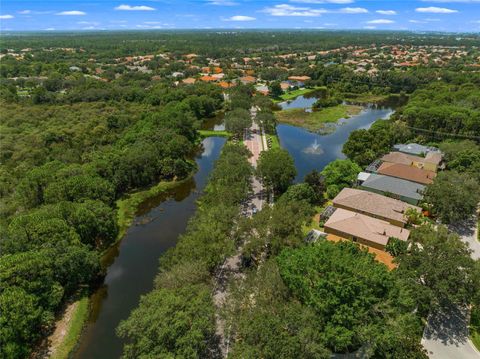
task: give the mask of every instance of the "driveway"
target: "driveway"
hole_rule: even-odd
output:
[[[470,248],[473,251],[471,255],[473,259],[477,260],[480,259],[480,243],[477,238],[477,234],[478,230],[477,225],[477,219],[474,215],[472,218],[468,220],[454,225],[450,225],[449,229],[459,234],[463,242],[468,243]]]
[[[430,316],[422,338],[422,344],[428,352],[430,358],[439,359],[454,359],[458,358],[467,359],[480,359],[480,354],[468,337],[468,310],[465,308],[452,308],[445,312],[438,313]],[[472,251],[471,255],[473,259],[478,260],[480,257],[480,243],[477,239],[477,222],[476,217],[472,217],[471,219],[454,225],[450,225],[449,229],[459,234],[462,241],[468,244]]]
[[[468,312],[466,308],[452,308],[447,311],[441,312],[430,316],[422,338],[422,344],[428,352],[429,358],[442,359],[480,359],[480,353],[474,347],[468,337],[467,322],[468,324]]]

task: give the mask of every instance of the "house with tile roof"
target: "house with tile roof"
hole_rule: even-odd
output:
[[[338,207],[324,225],[324,230],[327,234],[331,234],[343,238],[351,240],[354,242],[381,250],[384,250],[390,237],[398,238],[399,240],[406,241],[410,235],[410,231],[404,228],[393,225],[386,221],[344,209]]]
[[[436,176],[436,173],[432,171],[428,171],[420,168],[404,164],[385,162],[383,162],[378,168],[376,172],[380,174],[407,180],[410,181],[426,185],[431,184]]]
[[[424,157],[413,155],[408,154],[401,152],[394,151],[387,154],[382,157],[381,161],[385,162],[401,164],[412,166],[429,171],[437,172],[438,169],[442,161],[442,154],[435,152],[430,152]]]
[[[357,181],[361,189],[388,196],[411,204],[416,205],[423,199],[423,194],[426,187],[421,184],[402,179],[378,174],[362,172],[357,176]]]
[[[421,213],[421,208],[413,205],[408,204],[399,200],[375,193],[363,190],[348,188],[344,188],[333,200],[333,206],[336,208],[340,208],[355,212],[386,221],[395,226],[404,227],[407,221],[405,217],[405,213],[407,209],[411,208]]]
[[[434,147],[421,145],[416,143],[411,143],[407,144],[398,144],[394,145],[394,149],[397,151],[413,155],[424,156],[430,152],[434,152],[441,153],[440,150]]]

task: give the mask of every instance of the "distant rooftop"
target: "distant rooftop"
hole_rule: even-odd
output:
[[[414,182],[393,177],[382,175],[376,174],[372,174],[361,172],[358,177],[359,180],[363,180],[361,186],[377,190],[384,192],[388,192],[396,195],[414,199],[419,200],[423,199],[423,191],[425,190],[425,186]]]
[[[407,144],[398,144],[394,145],[394,149],[401,152],[414,155],[425,156],[430,152],[434,152],[441,153],[439,149],[434,147],[421,145],[416,143],[411,143]]]

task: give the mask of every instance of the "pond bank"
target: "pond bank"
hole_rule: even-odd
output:
[[[342,119],[347,119],[352,116],[357,115],[361,112],[362,106],[343,104],[340,105],[329,107],[316,111],[306,111],[303,109],[296,108],[280,111],[275,113],[278,122],[291,125],[305,128],[310,131],[315,132],[323,132],[326,128],[325,124],[330,123],[336,123]]]
[[[104,264],[108,269],[102,285],[90,296],[90,310],[84,329],[72,358],[89,358],[115,359],[121,356],[124,342],[116,335],[116,329],[121,320],[126,319],[133,308],[137,307],[140,296],[152,290],[154,277],[158,272],[158,261],[160,256],[171,247],[175,246],[179,235],[183,233],[190,217],[195,212],[197,199],[207,182],[208,177],[226,139],[218,137],[208,137],[203,142],[203,152],[196,157],[198,171],[188,179],[180,181],[174,188],[159,186],[159,195],[150,197],[138,204],[138,211],[130,221],[131,225],[126,231],[123,239],[108,251],[104,258]]]

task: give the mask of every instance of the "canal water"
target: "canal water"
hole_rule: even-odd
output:
[[[115,334],[116,328],[120,322],[128,317],[132,309],[138,306],[140,296],[152,290],[154,278],[158,271],[159,257],[168,249],[176,245],[179,235],[184,233],[188,220],[194,213],[196,209],[196,201],[207,183],[208,177],[219,154],[225,142],[225,138],[209,137],[203,141],[203,151],[196,159],[199,169],[191,180],[172,191],[152,199],[141,207],[133,225],[129,229],[120,243],[111,249],[105,258],[108,266],[107,273],[102,287],[97,290],[91,297],[92,309],[85,329],[73,357],[88,359],[116,359],[121,356],[123,343]]]

